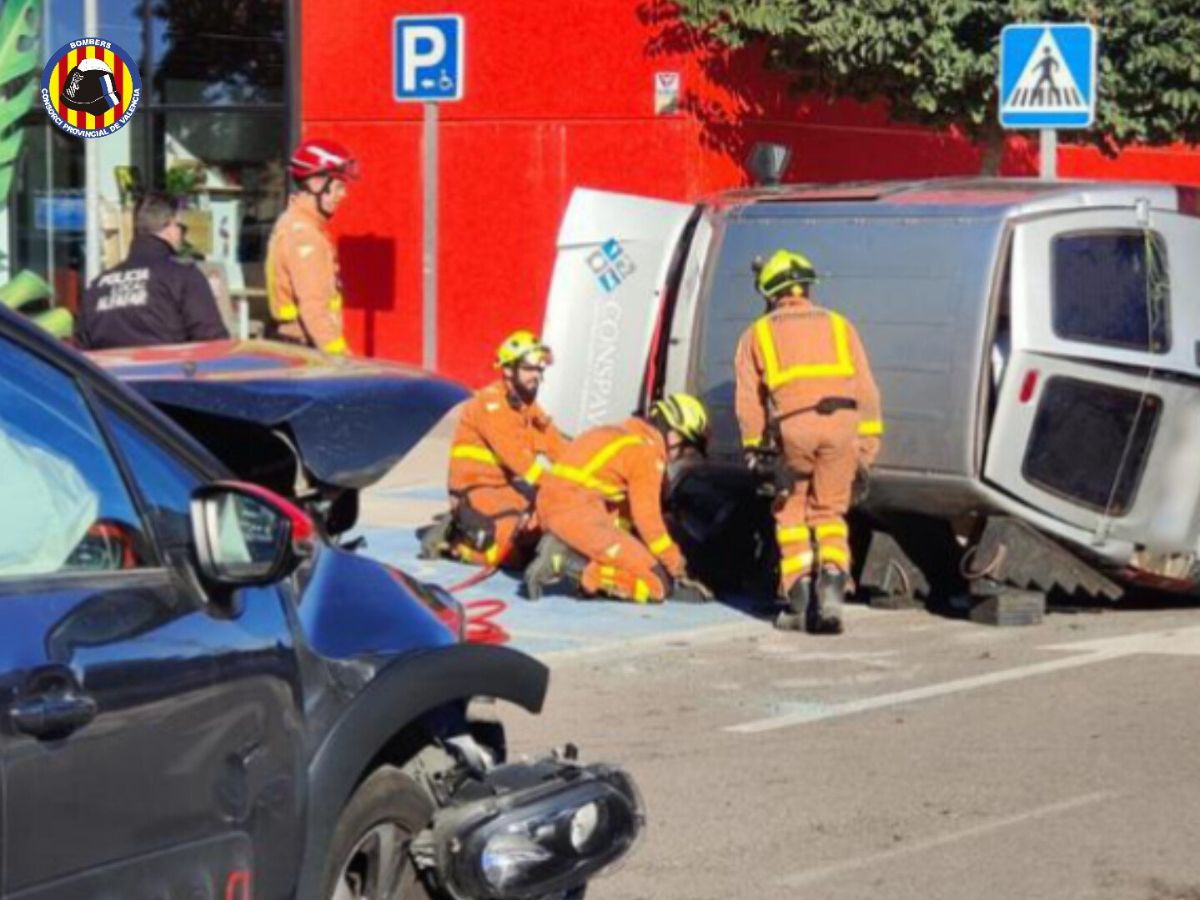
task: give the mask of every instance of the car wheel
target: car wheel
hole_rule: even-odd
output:
[[[409,842],[431,821],[433,806],[428,796],[412,779],[396,768],[384,766],[372,773],[353,794],[338,819],[327,859],[322,897],[337,900],[426,900],[428,896],[408,853]]]

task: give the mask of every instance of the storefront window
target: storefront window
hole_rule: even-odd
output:
[[[284,97],[286,42],[284,0],[242,0],[238,2],[205,2],[201,0],[166,2],[158,0],[153,7],[154,54],[152,80],[155,101],[174,104],[259,104],[281,103]]]
[[[283,0],[6,0],[30,6],[38,46],[30,77],[40,83],[42,65],[58,47],[88,34],[86,21],[97,21],[96,35],[113,41],[138,61],[143,87],[142,100],[132,120],[117,133],[93,140],[93,164],[99,197],[99,208],[87,211],[87,141],[64,133],[50,122],[36,97],[13,127],[23,136],[5,204],[0,203],[0,285],[23,270],[43,280],[54,304],[74,308],[90,275],[122,259],[132,237],[132,208],[138,194],[147,190],[166,191],[185,209],[190,247],[231,295],[251,298],[253,312],[263,305],[265,244],[272,222],[285,205],[288,114],[286,106],[288,3]],[[88,229],[98,233],[88,259]]]

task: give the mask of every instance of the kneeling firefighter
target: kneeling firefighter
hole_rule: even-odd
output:
[[[774,515],[780,554],[780,612],[775,625],[783,630],[841,633],[841,605],[847,591],[851,563],[846,519],[856,479],[863,482],[878,453],[883,427],[879,392],[857,331],[842,315],[814,304],[809,293],[817,280],[812,263],[801,254],[781,249],[756,268],[756,285],[769,310],[741,335],[735,356],[736,410],[748,465],[775,486]]]
[[[551,351],[529,330],[520,330],[508,336],[498,347],[494,364],[503,376],[480,390],[465,405],[451,445],[448,484],[452,510],[422,536],[422,556],[431,557],[445,555],[470,563],[489,566],[515,561],[509,557],[525,547],[532,549],[539,535],[532,508],[543,469],[542,456],[552,462],[559,458],[568,444],[547,413],[535,402],[546,368],[552,361]]]
[[[646,417],[631,417],[620,425],[596,427],[575,438],[545,477],[537,501],[537,512],[545,532],[537,556],[526,570],[526,588],[531,599],[539,599],[544,587],[564,577],[577,583],[587,597],[601,594],[641,603],[674,600],[702,603],[713,596],[702,585],[688,578],[683,554],[667,532],[662,509],[663,485],[667,463],[693,451],[705,452],[709,422],[702,402],[687,394],[673,394],[655,403]],[[631,523],[632,532],[622,526],[622,520]]]

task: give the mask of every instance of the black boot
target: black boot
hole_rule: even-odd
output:
[[[431,560],[441,558],[447,555],[450,548],[453,528],[453,516],[449,513],[445,513],[435,517],[434,522],[418,532],[420,543],[418,558]]]
[[[789,591],[786,600],[786,605],[782,606],[776,617],[774,624],[776,629],[787,631],[804,631],[807,612],[811,604],[811,583],[809,577],[805,576],[795,582]]]
[[[816,599],[808,621],[809,631],[815,634],[839,634],[843,631],[841,608],[847,591],[848,577],[844,572],[836,569],[823,569],[818,577],[816,587]]]
[[[540,541],[534,558],[525,569],[524,580],[528,599],[535,601],[540,600],[545,588],[562,579],[567,579],[578,585],[581,579],[587,564],[587,558],[572,549],[554,535],[545,534]]]

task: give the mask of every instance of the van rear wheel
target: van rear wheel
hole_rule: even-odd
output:
[[[409,777],[396,768],[385,766],[372,773],[353,794],[338,819],[327,860],[321,896],[334,900],[428,900],[428,895],[409,856],[409,845],[414,836],[427,826],[433,814],[433,805],[424,791]]]

